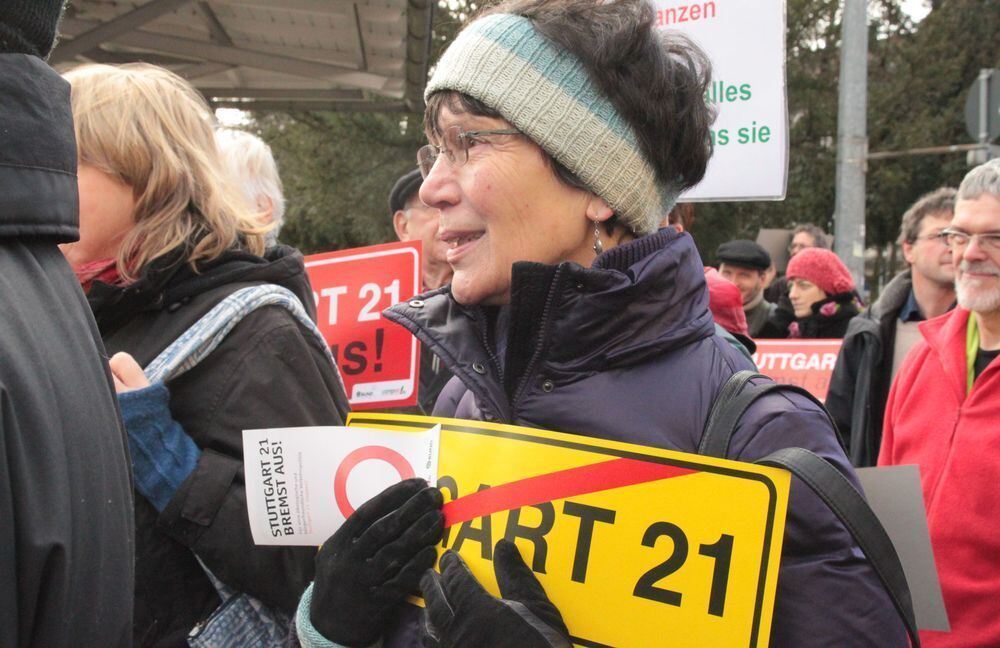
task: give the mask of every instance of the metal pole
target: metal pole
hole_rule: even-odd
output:
[[[979,142],[985,144],[989,144],[989,98],[990,82],[993,72],[991,68],[980,69],[979,79]]]
[[[838,106],[838,141],[836,175],[835,230],[835,251],[851,272],[859,291],[863,293],[864,279],[865,217],[865,182],[867,145],[866,126],[867,90],[867,0],[845,0],[843,13]]]

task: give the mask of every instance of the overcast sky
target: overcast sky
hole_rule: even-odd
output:
[[[904,0],[902,4],[905,11],[910,14],[915,21],[920,21],[929,11],[929,3],[924,0]]]

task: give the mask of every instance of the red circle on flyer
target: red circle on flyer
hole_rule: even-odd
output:
[[[368,460],[379,460],[390,464],[398,473],[402,481],[415,476],[415,472],[411,464],[402,454],[388,447],[371,445],[359,448],[348,454],[341,463],[337,470],[334,480],[334,490],[335,500],[339,510],[346,518],[355,512],[349,501],[346,490],[347,480],[351,472],[358,464]]]

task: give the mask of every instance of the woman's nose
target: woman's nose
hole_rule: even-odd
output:
[[[423,181],[418,194],[421,201],[428,206],[440,209],[444,205],[449,205],[457,202],[458,191],[454,179],[453,168],[443,153],[437,157]]]

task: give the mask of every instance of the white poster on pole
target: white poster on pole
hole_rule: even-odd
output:
[[[785,65],[785,0],[714,0],[703,2],[679,0],[654,0],[659,28],[678,30],[688,36],[706,52],[712,63],[712,80],[705,98],[716,108],[718,116],[712,127],[714,153],[703,181],[681,196],[681,202],[724,200],[782,200],[786,193],[788,158],[788,126]]]
[[[243,432],[245,478],[249,521],[254,543],[261,545],[320,546],[361,505],[391,485],[412,477],[419,477],[433,485],[437,480],[440,425],[421,432],[408,432],[342,427],[314,427],[247,430]]]

